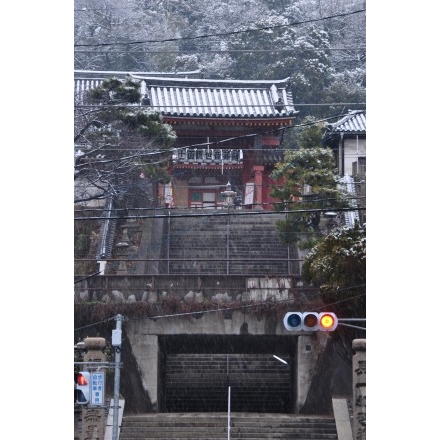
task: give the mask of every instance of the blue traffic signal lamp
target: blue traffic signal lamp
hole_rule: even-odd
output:
[[[283,322],[285,328],[289,331],[295,331],[299,332],[302,331],[306,332],[321,331],[332,331],[336,329],[338,325],[338,318],[333,312],[323,312],[319,313],[313,312],[287,312],[284,317]]]
[[[90,403],[91,385],[91,372],[82,371],[77,374],[76,379],[76,387],[75,400],[77,404],[84,405]]]

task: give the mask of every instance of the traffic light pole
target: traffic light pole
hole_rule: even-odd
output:
[[[122,323],[123,316],[119,314],[116,317],[116,329],[112,333],[112,345],[115,346],[115,366],[114,389],[114,400],[113,417],[113,421],[112,440],[118,440],[119,434],[119,404],[120,382],[120,363],[121,361]]]
[[[355,328],[363,330],[366,330],[366,327],[362,327],[345,323],[348,321],[354,321],[354,322],[358,321],[362,321],[366,322],[366,318],[340,318],[339,321],[340,321],[340,325],[348,327]]]

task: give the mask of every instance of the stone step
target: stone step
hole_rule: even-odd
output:
[[[158,413],[160,414],[128,415],[123,417],[120,436],[120,440],[146,440],[150,439],[161,440],[196,439],[211,440],[224,439],[228,432],[228,422],[227,413]],[[337,433],[334,419],[329,416],[304,416],[288,414],[281,414],[231,413],[229,433],[231,439],[245,439],[249,440],[260,439],[337,440]]]
[[[162,249],[162,258],[168,259],[167,267],[170,274],[244,274],[261,276],[266,275],[284,275],[289,274],[288,247],[282,244],[278,236],[275,225],[277,220],[283,218],[282,213],[275,216],[236,216],[229,218],[229,227],[224,217],[205,217],[201,219],[187,218],[172,218],[169,225],[171,231],[165,232]],[[259,260],[264,255],[264,259]]]

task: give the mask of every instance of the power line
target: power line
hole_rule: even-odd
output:
[[[154,215],[138,214],[109,217],[104,218],[123,220],[131,219],[172,218],[210,217],[227,216],[235,215],[240,216],[263,214],[263,215],[269,213],[275,215],[292,213],[294,214],[298,213],[298,214],[322,212],[348,212],[361,210],[366,211],[366,207],[358,207],[340,208],[334,209],[330,208],[322,209],[318,209],[312,208],[300,210],[264,211],[263,212],[253,211],[247,212],[245,208],[238,211],[246,211],[237,214],[235,209],[221,214],[206,213],[204,214],[199,213],[195,215],[194,208],[186,207],[181,208],[138,208],[139,210],[148,211],[188,211],[189,213],[178,214],[174,213]],[[73,218],[76,221],[82,221],[103,220],[103,216],[87,217],[82,217],[78,216]],[[365,195],[358,197],[353,197],[348,200],[359,200],[366,199]],[[129,209],[121,208],[111,212],[126,211],[135,211],[135,209]],[[281,202],[277,202],[272,204],[266,203],[262,205],[273,205],[277,204],[282,205],[286,204]],[[97,209],[85,210],[80,212],[85,212],[96,211]],[[255,204],[248,204],[245,206],[262,206]],[[101,272],[96,272],[90,276],[98,275]]]
[[[96,272],[89,275],[79,280],[77,280],[73,283],[76,284],[80,282],[84,281],[90,278],[100,274],[102,271],[103,273],[102,269],[101,271]]]
[[[332,102],[330,103],[295,103],[294,106],[335,106],[358,105],[366,105],[366,102]],[[92,104],[75,104],[74,107],[77,108],[84,108],[88,109],[93,108],[99,109],[104,108],[118,108],[131,107],[126,104],[104,104],[100,105]],[[158,108],[182,108],[191,107],[191,105],[177,105],[179,104],[171,105],[148,105],[136,104],[132,107],[149,108],[153,109]],[[216,106],[207,105],[204,107],[214,107]],[[196,117],[198,116],[189,115],[192,117]],[[175,116],[173,115],[164,115],[167,116]],[[228,119],[224,117],[220,119]],[[245,119],[251,119],[250,117]]]
[[[210,142],[199,143],[177,147],[172,147],[169,149],[156,149],[155,152],[149,154],[162,154],[168,152],[171,154],[180,150],[206,146],[208,147],[217,145],[242,139],[256,137],[264,135],[277,133],[279,131],[286,131],[293,130],[297,128],[313,126],[323,122],[341,118],[341,114],[337,114],[329,117],[297,125],[278,128],[259,133],[253,133],[246,135],[217,140]],[[108,151],[140,151],[135,149],[129,149],[122,148],[118,149],[108,149]],[[283,149],[271,150],[269,151],[290,151],[293,149],[287,148],[281,148]],[[347,103],[340,103],[339,105],[361,105],[363,104]],[[335,104],[298,104],[301,105],[337,105]],[[77,149],[86,148],[87,145],[82,146],[77,144]]]
[[[195,209],[191,207],[171,208],[158,207],[144,208],[118,208],[108,209],[97,207],[95,208],[84,208],[78,209],[78,212],[84,213],[91,212],[115,212],[113,213],[129,211],[133,213],[136,212],[151,212],[167,210],[190,211]],[[178,184],[180,185],[173,185],[173,188],[184,189],[219,189],[227,187],[227,184],[207,185],[196,186],[184,185]],[[301,200],[294,202],[273,202],[268,205],[280,205],[284,206],[286,203],[300,205],[304,203],[319,203],[323,201],[330,201],[335,199],[320,199],[316,200],[306,200],[308,201]],[[365,200],[367,196],[354,196],[352,197],[348,197],[344,200]],[[255,187],[266,188],[271,188],[275,185],[259,185],[255,184]],[[88,220],[93,217],[87,217],[83,218],[77,217],[76,219]],[[241,185],[232,185],[236,188],[241,186],[245,187],[245,183]],[[325,211],[333,212],[335,210],[329,208]],[[277,213],[284,213],[287,211],[277,211]],[[253,206],[257,204],[250,204],[246,206]],[[100,217],[98,218],[101,220],[104,218]],[[122,219],[126,217],[117,217]],[[136,218],[139,218],[136,213]],[[259,211],[262,215],[263,212]]]
[[[158,214],[152,215],[144,214],[130,215],[124,216],[124,219],[137,219],[160,218],[188,218],[192,217],[196,218],[207,217],[242,216],[265,215],[294,214],[316,213],[331,212],[341,212],[366,211],[366,207],[349,207],[347,208],[306,209],[274,211],[265,210],[261,211],[231,210],[224,209],[227,212],[205,213],[188,213],[180,214],[174,213],[171,215],[171,211],[181,210],[178,208],[162,208],[163,212],[169,210],[169,214]],[[74,221],[85,220],[103,220],[103,216],[98,216],[94,217],[75,217]],[[261,204],[250,204],[245,206],[271,206],[275,203],[263,203]],[[119,216],[109,216],[105,218],[115,220],[122,219]],[[281,202],[277,202],[279,205],[284,204]]]
[[[78,331],[98,325],[109,322],[109,321],[113,321],[115,318],[116,317],[113,317],[106,319],[92,324],[81,327],[74,329],[74,332],[78,332]]]
[[[159,43],[177,41],[192,40],[220,36],[228,36],[251,32],[256,32],[275,29],[306,24],[336,18],[348,16],[366,11],[365,7],[364,9],[334,15],[315,19],[311,19],[298,22],[289,23],[284,25],[280,25],[268,26],[254,29],[250,29],[220,33],[207,34],[190,37],[178,37],[160,40],[146,40],[123,42],[107,43],[85,44],[74,44],[74,47],[94,47],[117,46],[121,46],[140,44],[144,44]]]
[[[289,49],[234,49],[212,50],[183,50],[179,49],[166,51],[162,50],[158,50],[154,51],[150,50],[140,51],[139,50],[133,51],[116,51],[111,50],[107,51],[87,50],[75,50],[74,53],[103,54],[107,54],[111,53],[116,54],[123,54],[127,53],[132,54],[173,54],[180,53],[209,54],[214,53],[212,54],[245,53],[272,53],[293,52],[299,49],[296,48]],[[365,51],[367,47],[343,47],[339,48],[326,48],[323,50],[338,51],[352,50],[361,51]],[[301,48],[300,52],[309,51],[316,51],[315,47],[308,49]]]
[[[215,313],[236,310],[241,310],[245,308],[250,309],[256,307],[261,307],[261,305],[276,305],[293,302],[296,300],[293,298],[289,298],[289,299],[277,301],[270,300],[249,304],[245,304],[235,305],[228,307],[204,310],[197,311],[191,312],[177,313],[164,315],[156,315],[139,318],[130,319],[126,318],[126,320],[137,321],[162,319],[179,317],[184,316],[189,316],[194,315],[198,316],[202,313]],[[76,332],[80,330],[104,323],[114,319],[114,317],[102,321],[75,329],[73,330]],[[365,296],[365,294],[361,294],[338,301],[332,305],[339,303],[349,301],[360,296]],[[313,311],[316,311],[327,308],[332,304],[329,304],[314,308]]]

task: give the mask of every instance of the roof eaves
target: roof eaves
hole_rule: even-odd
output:
[[[329,124],[327,127],[322,139],[322,142],[325,143],[331,139],[339,138],[341,134],[346,135],[366,135],[366,110],[355,110],[346,115],[334,124]]]
[[[268,88],[272,85],[280,87],[287,87],[290,83],[290,78],[287,78],[279,80],[228,80],[210,79],[188,78],[165,77],[151,76],[145,76],[138,74],[132,76],[133,78],[144,81],[149,85],[169,84],[170,85],[182,85],[197,84],[198,87],[212,87],[217,84],[220,87],[233,86],[240,88],[252,86],[255,87],[259,85],[264,88]],[[171,84],[173,83],[179,83],[177,84]]]

